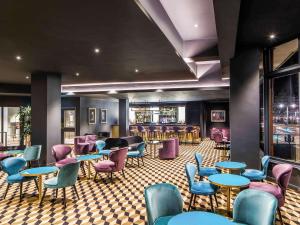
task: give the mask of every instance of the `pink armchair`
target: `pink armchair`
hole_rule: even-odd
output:
[[[82,155],[87,154],[90,152],[96,151],[96,146],[95,144],[97,140],[97,135],[86,135],[84,136],[78,136],[74,138],[74,151],[76,155]]]
[[[175,139],[170,139],[163,141],[163,147],[159,149],[159,158],[162,159],[175,159],[176,157],[176,150]]]
[[[279,164],[275,166],[274,165],[272,172],[277,184],[275,185],[266,183],[258,182],[251,182],[249,186],[250,189],[254,189],[264,191],[274,195],[278,200],[278,209],[277,209],[280,219],[281,224],[283,225],[283,223],[280,208],[284,205],[285,201],[285,196],[286,192],[292,172],[293,168],[293,166],[289,164]]]

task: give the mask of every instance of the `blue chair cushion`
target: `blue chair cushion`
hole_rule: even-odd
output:
[[[259,181],[265,179],[266,177],[263,172],[263,171],[252,169],[246,169],[244,173],[242,173],[242,177],[243,176],[247,178],[252,181]]]
[[[47,188],[56,188],[58,183],[58,181],[57,177],[53,177],[53,178],[48,179],[44,181],[44,187]]]
[[[127,156],[130,157],[139,157],[140,152],[138,151],[131,151],[127,153]]]
[[[212,167],[200,167],[200,171],[199,175],[205,177],[203,176],[208,176],[216,174],[220,173],[219,172],[216,168]]]
[[[7,182],[11,184],[14,183],[19,183],[29,181],[34,179],[37,177],[27,177],[23,176],[18,173],[17,174],[11,175],[7,177]]]
[[[191,190],[191,191],[193,194],[204,195],[210,195],[215,194],[218,189],[218,187],[208,182],[200,181],[202,182],[196,182],[192,185]]]
[[[167,225],[169,221],[173,216],[165,216],[163,217],[159,217],[154,223],[154,225]]]

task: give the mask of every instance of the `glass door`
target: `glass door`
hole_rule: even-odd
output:
[[[20,133],[19,112],[19,107],[0,107],[0,145],[7,146],[19,146],[20,144]]]
[[[74,144],[74,138],[76,135],[76,109],[74,108],[64,108],[66,109],[62,109],[62,125],[63,123],[62,131],[63,143],[66,144]]]

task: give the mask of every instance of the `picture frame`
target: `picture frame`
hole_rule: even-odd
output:
[[[226,120],[226,111],[224,110],[211,110],[211,122],[225,122]]]
[[[88,124],[96,124],[96,108],[88,108]]]
[[[107,109],[100,109],[100,123],[107,123]]]

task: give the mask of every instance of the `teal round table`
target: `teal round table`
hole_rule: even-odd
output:
[[[94,160],[102,158],[102,155],[96,154],[90,154],[86,155],[82,155],[75,158],[79,161],[84,161],[88,162],[88,179],[92,178],[91,177],[91,161]]]
[[[15,155],[13,156],[24,154],[24,150],[10,150],[3,152],[6,154]]]
[[[24,176],[34,176],[38,177],[39,201],[39,203],[41,203],[42,195],[42,184],[43,186],[42,177],[43,175],[47,175],[48,174],[57,172],[59,170],[58,167],[52,166],[47,166],[43,167],[39,167],[27,169],[20,172],[21,175]]]
[[[193,212],[187,212],[179,214],[173,217],[169,220],[168,225],[233,225],[233,222],[232,222],[228,219],[227,218],[217,214],[206,212],[195,211]]]
[[[223,162],[219,162],[215,163],[215,166],[220,169],[226,169],[230,171],[235,170],[242,170],[246,168],[248,166],[244,163],[240,162],[226,161],[221,161]]]
[[[216,185],[227,189],[227,212],[230,213],[230,209],[231,203],[230,204],[231,194],[231,188],[239,188],[246,187],[250,184],[250,180],[249,179],[239,175],[229,174],[216,174],[208,177],[208,179],[211,183]]]

